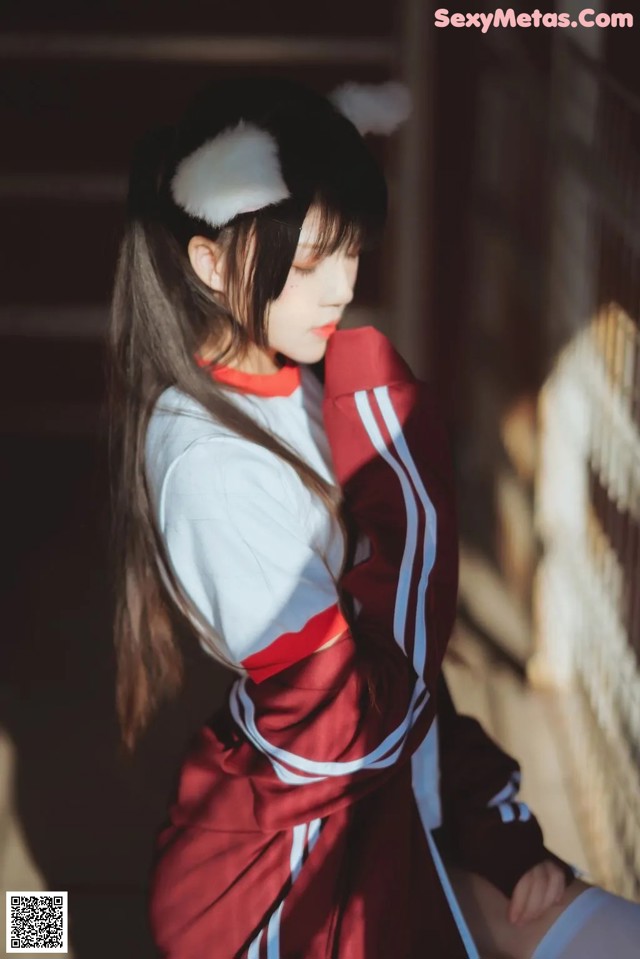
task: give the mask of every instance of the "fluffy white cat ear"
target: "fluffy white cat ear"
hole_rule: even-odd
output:
[[[250,123],[241,121],[235,126],[223,131],[215,137],[207,141],[179,163],[171,183],[171,191],[176,204],[189,214],[205,221],[213,227],[222,226],[241,213],[251,212],[282,201],[290,195],[281,173],[276,141],[268,132]]]
[[[369,133],[388,135],[407,119],[411,111],[411,98],[408,86],[398,81],[390,81],[378,85],[347,82],[338,87],[328,97],[341,113],[349,119],[362,135]]]

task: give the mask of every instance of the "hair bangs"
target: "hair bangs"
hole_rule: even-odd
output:
[[[305,192],[310,198],[306,209],[314,212],[313,233],[310,239],[314,254],[319,257],[328,256],[339,250],[357,254],[371,250],[378,245],[383,235],[387,210],[387,195],[385,181],[360,140],[351,156],[351,150],[343,150],[344,163],[328,162],[314,173],[318,174]]]
[[[331,255],[339,250],[345,251],[351,255],[357,255],[366,247],[369,239],[367,226],[362,220],[353,218],[344,210],[317,199],[311,206],[316,213],[315,228],[315,235],[312,241],[312,252],[314,256],[320,258]]]

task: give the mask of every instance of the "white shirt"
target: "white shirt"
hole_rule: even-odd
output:
[[[340,528],[319,498],[304,485],[293,468],[276,455],[228,430],[192,399],[172,386],[162,393],[151,416],[146,439],[146,470],[157,521],[176,579],[232,655],[258,681],[303,658],[348,628],[339,606],[336,582],[344,564],[345,546]],[[228,398],[282,440],[329,482],[337,482],[322,419],[323,388],[309,367],[301,364],[283,368],[271,376],[233,373],[231,382],[242,383],[246,393],[227,392]],[[253,392],[266,388],[270,396]]]

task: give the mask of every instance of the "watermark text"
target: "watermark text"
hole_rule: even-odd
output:
[[[473,13],[451,12],[445,7],[435,10],[435,26],[439,28],[451,27],[480,29],[483,34],[494,28],[534,28],[561,29],[582,27],[591,28],[631,28],[635,25],[633,13],[597,13],[593,8],[585,7],[575,15],[567,13],[543,13],[537,9],[531,12],[520,12],[511,7],[507,8],[498,8],[492,12],[477,12]]]

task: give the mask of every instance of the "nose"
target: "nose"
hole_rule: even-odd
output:
[[[325,261],[327,268],[327,277],[324,298],[326,305],[343,307],[352,301],[354,294],[354,289],[358,266],[358,258],[336,254]]]

